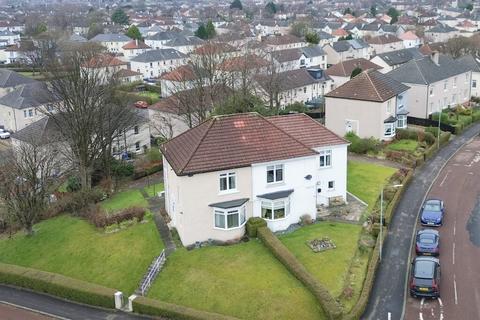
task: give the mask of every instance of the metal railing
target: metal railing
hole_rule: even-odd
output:
[[[158,272],[163,265],[166,259],[165,249],[163,249],[160,255],[156,258],[154,262],[151,266],[150,270],[147,275],[147,276],[142,283],[140,287],[140,292],[143,297],[148,290],[155,278]]]

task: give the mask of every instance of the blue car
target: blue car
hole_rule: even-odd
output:
[[[425,226],[441,226],[443,223],[443,221],[445,210],[443,201],[438,199],[430,199],[425,201],[424,205],[422,206],[421,217],[420,215],[421,220],[421,224]]]
[[[439,233],[437,230],[427,229],[422,230],[418,231],[416,239],[416,251],[417,255],[426,255],[439,256]]]

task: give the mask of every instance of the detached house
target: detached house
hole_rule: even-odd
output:
[[[341,61],[360,58],[369,59],[370,57],[370,48],[367,43],[360,39],[355,39],[353,40],[343,40],[335,42],[332,44],[326,44],[323,48],[327,55],[327,59],[329,64],[335,64]]]
[[[92,42],[96,42],[105,47],[111,53],[118,53],[122,52],[122,47],[126,44],[132,40],[128,37],[122,34],[99,34],[97,35],[88,41]]]
[[[135,71],[143,74],[144,78],[149,78],[158,77],[165,72],[171,71],[177,67],[186,63],[188,56],[174,49],[161,49],[157,50],[150,50],[143,53],[135,57],[130,60],[131,65],[131,69]]]
[[[361,58],[357,59],[353,59],[345,61],[342,61],[332,66],[326,70],[326,74],[333,80],[333,88],[339,87],[346,82],[350,80],[352,73],[355,69],[359,68],[363,71],[369,69],[378,70],[382,69],[382,67],[368,60]]]
[[[280,71],[286,71],[298,69],[303,68],[307,68],[316,66],[325,69],[327,65],[326,55],[322,48],[318,46],[313,46],[311,47],[295,48],[291,49],[279,50],[271,52],[271,55],[276,63],[277,66]]]
[[[414,59],[391,71],[386,75],[410,87],[408,98],[408,108],[411,116],[421,118],[428,118],[430,114],[437,112],[447,107],[465,103],[470,100],[471,92],[471,70],[461,63],[445,55],[439,55],[436,51],[430,56],[419,59]]]
[[[375,70],[366,70],[341,86],[332,91],[326,95],[325,118],[325,123],[326,127],[342,137],[350,131],[363,138],[373,137],[382,140],[389,140],[393,139],[396,133],[396,128],[404,128],[407,126],[406,117],[409,109],[406,103],[406,93],[409,87]]]
[[[284,230],[290,225],[298,222],[303,215],[316,219],[317,205],[328,205],[333,201],[346,201],[347,142],[304,114],[270,117],[264,117],[256,113],[247,113],[214,117],[165,143],[161,148],[164,159],[165,208],[171,219],[170,226],[176,228],[183,244],[188,245],[210,240],[228,241],[239,239],[244,235],[246,221],[251,217],[260,217],[266,220],[269,228],[274,231]]]
[[[367,42],[372,48],[374,54],[378,54],[403,49],[404,45],[403,40],[393,35],[389,34],[385,34],[368,39]]]
[[[122,46],[121,52],[123,53],[124,57],[125,60],[128,61],[137,56],[140,54],[144,53],[151,49],[151,47],[147,45],[143,42],[138,40],[131,40],[131,41]]]
[[[450,39],[456,37],[460,35],[458,30],[454,28],[447,25],[438,25],[434,27],[425,32],[425,37],[431,41],[432,42],[446,42]]]

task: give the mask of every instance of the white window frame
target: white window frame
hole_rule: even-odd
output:
[[[230,172],[224,172],[219,174],[219,192],[220,194],[236,192],[237,190],[237,183],[236,174],[235,170]],[[226,189],[222,190],[222,179],[226,179]],[[232,188],[231,182],[230,178],[233,178],[233,183],[234,187]]]
[[[392,112],[392,103],[391,103],[392,101],[391,100],[387,101],[387,103],[386,112],[391,114]]]
[[[139,152],[141,150],[141,146],[139,141],[138,140],[135,144],[135,148],[136,152]]]
[[[477,86],[477,80],[472,80],[472,88],[476,88]]]
[[[329,150],[323,150],[319,151],[320,156],[319,157],[319,164],[320,168],[330,168],[332,165],[332,153],[333,153],[331,149],[327,149]],[[323,166],[322,163],[322,157],[323,159]]]
[[[444,91],[447,91],[448,84],[448,80],[445,80],[444,83]]]
[[[457,77],[454,77],[453,82],[453,88],[456,88],[457,86]]]
[[[405,115],[397,115],[397,123],[396,127],[399,128],[406,128],[407,126],[407,116]]]
[[[335,180],[332,180],[327,182],[327,187],[328,191],[334,191],[335,189]],[[332,183],[332,187],[330,187],[330,183]]]
[[[432,84],[429,89],[429,96],[434,96],[434,95],[433,91],[434,87]]]
[[[285,166],[282,164],[276,164],[272,165],[267,165],[266,170],[266,181],[270,186],[270,184],[283,183],[285,178]],[[273,170],[273,181],[269,182],[268,179],[268,172],[270,171]],[[279,170],[280,168],[282,172],[281,176],[281,180],[278,180],[277,174],[277,170]]]
[[[219,230],[233,230],[241,228],[246,224],[246,208],[245,204],[238,207],[234,207],[226,209],[213,207],[213,228]],[[238,226],[228,227],[228,215],[238,215]],[[217,225],[216,216],[223,216],[223,227]]]
[[[393,122],[391,123],[384,123],[384,134],[383,132],[384,137],[394,137],[396,133],[395,123]],[[387,128],[390,128],[390,134],[387,134]]]
[[[285,219],[290,215],[290,198],[288,197],[286,198],[277,199],[273,200],[263,199],[261,201],[261,217],[266,220],[269,221],[277,221]],[[284,216],[279,218],[275,218],[275,210],[282,209],[283,207],[285,215]],[[263,210],[264,209],[271,210],[270,213],[270,218],[266,217],[264,217]]]

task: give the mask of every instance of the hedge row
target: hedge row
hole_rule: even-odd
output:
[[[0,283],[10,285],[26,288],[35,291],[45,293],[81,303],[113,309],[115,307],[114,300],[114,295],[116,290],[98,285],[56,274],[48,272],[13,265],[0,263]]]
[[[376,244],[371,256],[367,270],[361,293],[358,300],[349,313],[345,315],[343,319],[348,320],[356,320],[361,318],[365,311],[367,306],[372,288],[374,283],[376,271],[379,263],[380,251],[380,237],[377,237]],[[385,239],[387,233],[384,227],[383,238]]]
[[[406,188],[409,184],[413,176],[413,170],[410,170],[402,182],[402,187],[399,188],[390,202],[387,207],[385,211],[384,219],[386,224],[389,225],[393,216],[393,212],[394,212]]]
[[[259,217],[252,217],[248,219],[246,226],[246,230],[248,237],[252,238],[256,238],[257,236],[257,232],[258,228],[267,226],[267,222],[263,219]]]
[[[338,302],[334,299],[326,288],[315,278],[307,270],[297,259],[266,226],[257,229],[257,234],[264,244],[285,267],[298,279],[306,286],[315,297],[329,319],[341,319],[343,311]]]
[[[138,297],[133,300],[133,311],[137,313],[165,317],[173,319],[188,320],[237,320],[237,318],[220,314],[198,310],[174,304],[151,299],[143,297]]]

